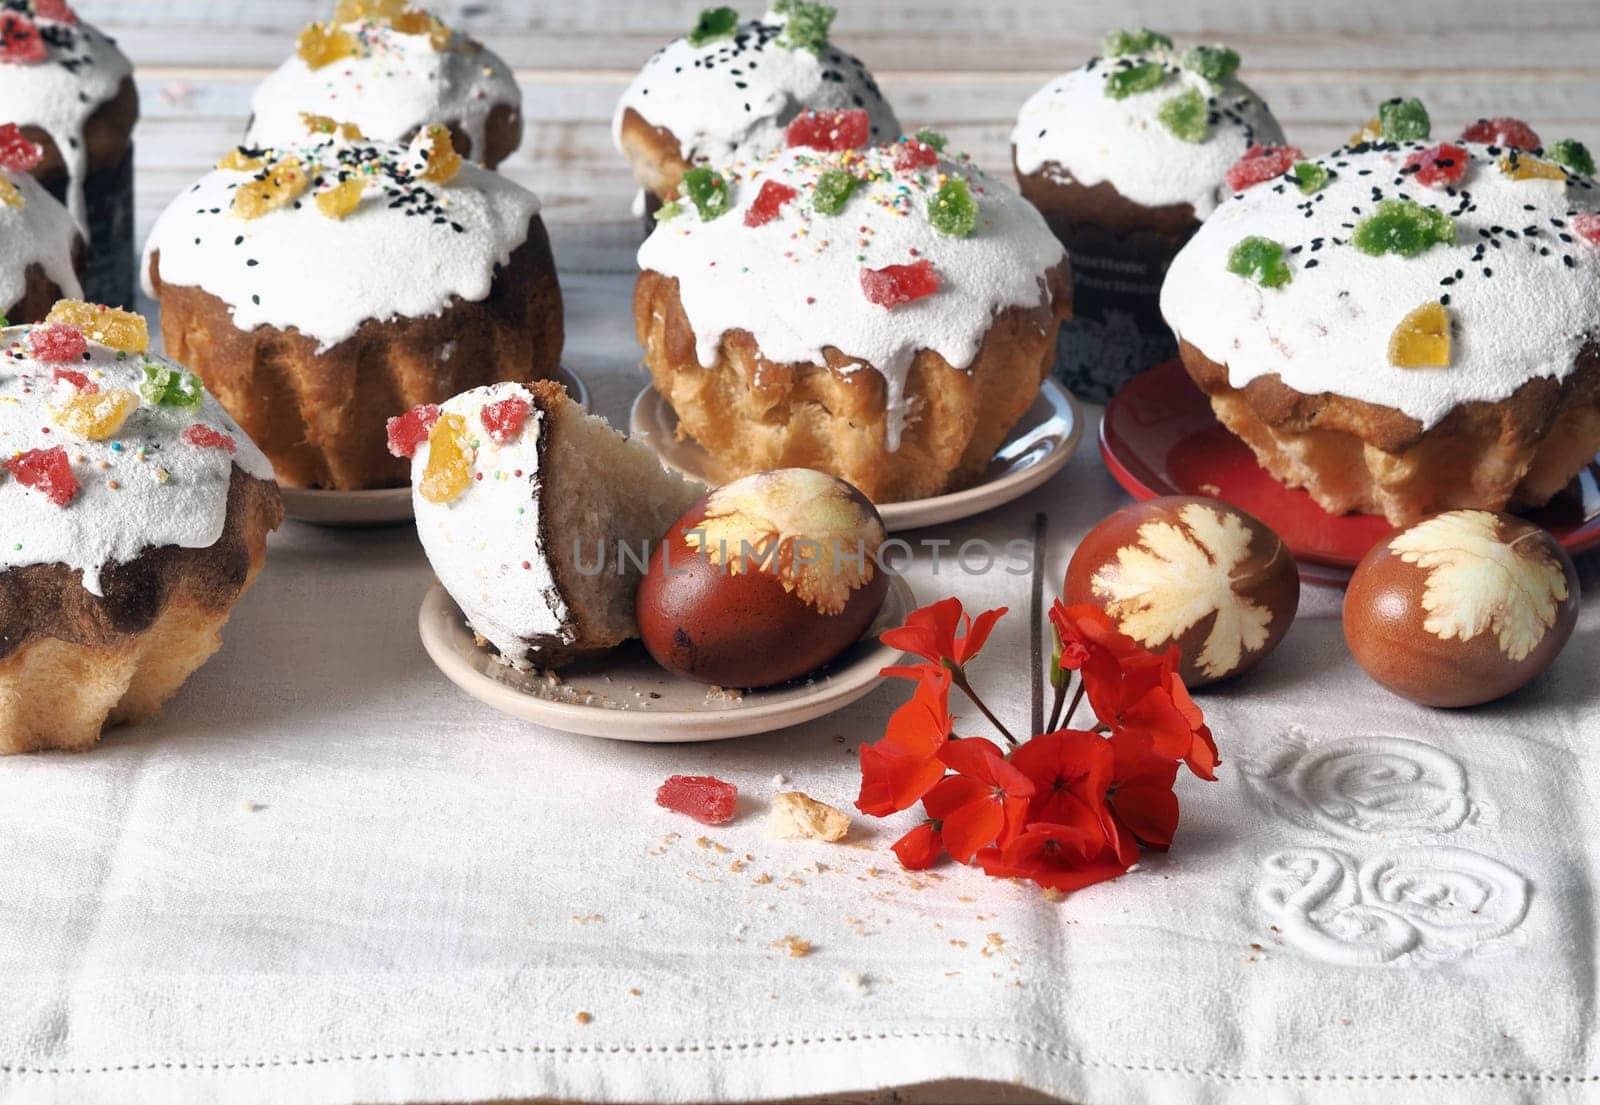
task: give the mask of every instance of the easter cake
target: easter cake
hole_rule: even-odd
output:
[[[70,213],[27,172],[42,158],[42,148],[26,139],[14,124],[0,125],[0,317],[18,323],[39,321],[59,298],[76,298],[81,292],[74,262],[81,252],[81,237]]]

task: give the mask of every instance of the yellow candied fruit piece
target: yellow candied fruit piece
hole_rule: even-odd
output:
[[[462,163],[462,157],[455,151],[448,127],[438,124],[428,124],[413,142],[413,149],[426,149],[426,162],[419,174],[421,179],[439,183],[447,183],[458,173]]]
[[[140,398],[131,391],[117,389],[92,393],[78,392],[49,406],[52,420],[56,426],[81,438],[98,441],[112,437],[119,431],[131,413],[140,406]]]
[[[418,483],[418,491],[428,501],[438,504],[450,502],[465,492],[472,482],[475,448],[469,435],[465,418],[459,414],[447,413],[441,415],[429,433],[429,454],[424,471]]]
[[[363,194],[363,183],[357,178],[350,178],[316,195],[316,204],[321,214],[334,219],[342,219],[354,211],[359,204]]]
[[[297,54],[313,71],[360,52],[356,38],[335,24],[310,23],[302,30],[297,41]]]
[[[407,0],[339,0],[335,8],[334,19],[335,23],[350,23],[366,19],[390,20],[403,12]]]
[[[1376,142],[1382,138],[1382,123],[1380,117],[1374,116],[1365,123],[1362,128],[1352,134],[1348,141],[1347,145],[1356,145],[1366,142]]]
[[[265,158],[247,154],[242,147],[235,147],[223,156],[216,165],[216,169],[246,172],[254,172],[262,168],[265,164]]]
[[[1566,180],[1566,174],[1562,168],[1554,163],[1521,153],[1507,153],[1500,158],[1497,163],[1501,172],[1515,180],[1539,179]]]
[[[299,159],[290,157],[273,164],[262,179],[253,180],[239,187],[235,194],[233,211],[245,219],[256,219],[272,211],[286,206],[305,193],[309,186],[309,181]]]
[[[327,116],[301,111],[300,117],[309,134],[326,135],[336,134],[349,141],[362,141],[366,137],[356,124],[337,121]]]
[[[123,352],[144,353],[150,344],[146,318],[137,313],[76,300],[65,299],[56,302],[44,320],[48,323],[61,323],[79,329],[89,340]]]
[[[1397,367],[1448,367],[1451,362],[1452,343],[1450,314],[1447,308],[1437,301],[1430,301],[1410,311],[1392,331],[1388,345],[1388,359],[1390,364]]]
[[[391,25],[396,32],[409,35],[427,35],[433,48],[437,51],[443,51],[448,46],[451,36],[448,26],[432,14],[425,11],[413,9],[394,16],[391,21]]]
[[[20,209],[26,207],[26,201],[17,187],[10,180],[0,175],[0,205]]]

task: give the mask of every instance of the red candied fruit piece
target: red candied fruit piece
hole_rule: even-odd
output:
[[[1600,246],[1600,212],[1586,212],[1572,216],[1570,224],[1574,232],[1585,240]]]
[[[1410,154],[1404,164],[1404,170],[1414,170],[1414,177],[1419,184],[1432,188],[1455,185],[1465,175],[1470,159],[1470,153],[1462,147],[1451,143],[1440,143]]]
[[[798,196],[798,190],[774,180],[766,180],[751,205],[746,211],[744,221],[745,227],[756,227],[764,225],[777,217],[782,206]]]
[[[0,124],[0,167],[20,172],[30,171],[43,159],[43,147],[27,139],[17,125],[13,123]]]
[[[867,112],[858,108],[834,112],[807,111],[795,117],[785,130],[786,147],[806,147],[826,152],[849,150],[867,145],[870,139],[870,126]]]
[[[1226,171],[1225,178],[1230,190],[1236,193],[1242,192],[1253,186],[1275,178],[1289,171],[1296,162],[1304,159],[1300,148],[1289,146],[1271,146],[1253,145]]]
[[[389,452],[394,456],[408,459],[413,457],[420,445],[427,441],[430,433],[440,414],[440,408],[434,404],[423,404],[413,408],[404,414],[387,420],[387,438]]]
[[[736,807],[738,791],[735,785],[711,776],[672,775],[657,789],[655,800],[659,806],[687,815],[702,823],[710,825],[724,824],[732,819]]]
[[[68,363],[80,360],[87,351],[87,340],[78,327],[57,323],[35,327],[29,335],[30,352],[37,360],[49,363]]]
[[[1497,146],[1508,146],[1528,150],[1540,149],[1543,144],[1538,134],[1526,123],[1513,117],[1497,117],[1490,119],[1481,119],[1467,127],[1461,134],[1461,140]]]
[[[58,506],[65,507],[77,496],[79,487],[66,452],[62,445],[49,448],[28,450],[5,461],[2,466],[23,486],[45,495],[49,501]]]
[[[862,269],[860,273],[861,284],[868,301],[890,308],[922,298],[939,290],[940,280],[930,261],[924,259],[908,265],[893,265],[880,269]]]
[[[49,53],[34,21],[19,12],[5,11],[0,13],[0,62],[31,64],[44,61]]]
[[[97,394],[99,390],[98,384],[91,380],[83,372],[57,367],[53,369],[53,382],[67,382],[77,391],[84,394]]]
[[[515,440],[520,433],[531,407],[528,401],[520,397],[513,396],[484,406],[480,412],[480,418],[491,439],[498,445],[506,445]]]
[[[906,139],[896,150],[893,166],[896,171],[913,171],[938,165],[939,153],[931,145],[915,139]]]
[[[220,448],[231,454],[237,452],[237,445],[232,437],[213,428],[202,424],[193,424],[184,430],[181,436],[183,441],[198,448]]]
[[[66,0],[35,0],[34,11],[36,18],[71,24],[77,24],[78,16]]]

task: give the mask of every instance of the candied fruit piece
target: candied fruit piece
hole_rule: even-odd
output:
[[[1515,180],[1526,180],[1537,179],[1565,181],[1568,176],[1562,167],[1552,162],[1515,150],[1510,150],[1499,158],[1497,165],[1502,173]]]
[[[1330,178],[1329,170],[1317,163],[1310,161],[1299,161],[1289,170],[1300,193],[1309,195],[1316,193],[1326,186]]]
[[[669,200],[661,205],[654,214],[653,217],[656,222],[665,222],[682,214],[683,209],[681,204],[675,200]]]
[[[337,135],[347,141],[363,141],[366,137],[357,125],[349,122],[341,122],[327,116],[305,112],[301,112],[300,117],[308,132],[315,135]]]
[[[236,190],[232,210],[244,219],[255,219],[292,203],[308,189],[309,180],[298,158],[289,157],[275,163]]]
[[[976,226],[978,215],[978,205],[972,196],[967,180],[958,176],[952,176],[943,182],[937,192],[928,202],[928,216],[930,224],[941,233],[956,237],[964,237],[970,234]]]
[[[6,460],[1,464],[21,485],[42,494],[56,506],[65,507],[77,496],[79,487],[65,449],[61,445],[49,448],[28,450]]]
[[[1594,176],[1596,172],[1596,163],[1591,153],[1583,143],[1574,139],[1561,139],[1550,146],[1545,154],[1549,159],[1563,166],[1574,174],[1585,176]]]
[[[1167,99],[1158,107],[1157,118],[1167,130],[1183,142],[1200,143],[1205,141],[1209,133],[1208,109],[1205,98],[1195,89],[1190,88]]]
[[[778,181],[769,179],[764,181],[755,199],[745,213],[744,225],[748,227],[757,227],[765,224],[777,217],[783,205],[795,199],[798,194],[797,190]]]
[[[1430,301],[1408,312],[1392,332],[1388,344],[1388,362],[1397,367],[1448,367],[1451,359],[1451,323],[1448,309],[1437,301]]]
[[[818,55],[828,43],[828,35],[836,13],[835,9],[830,5],[802,0],[776,0],[773,10],[786,19],[783,29],[778,38],[779,45],[792,49],[803,49]]]
[[[386,424],[388,449],[392,456],[410,459],[427,438],[440,415],[440,408],[435,404],[423,404],[412,408],[404,414],[388,419]]]
[[[1124,29],[1112,30],[1103,37],[1102,52],[1106,57],[1116,57],[1132,54],[1144,53],[1158,48],[1169,50],[1173,48],[1173,42],[1167,35],[1143,27],[1132,30]]]
[[[835,215],[842,211],[859,184],[859,179],[842,169],[830,169],[823,172],[818,178],[814,186],[812,204],[814,210],[823,215]]]
[[[692,47],[698,48],[714,42],[734,37],[739,21],[737,11],[731,7],[704,8],[699,14],[695,25],[686,36],[688,44]]]
[[[1383,137],[1381,120],[1375,115],[1348,139],[1348,143],[1353,146],[1365,143],[1371,143],[1379,141]]]
[[[1477,120],[1462,131],[1461,140],[1489,145],[1515,147],[1520,149],[1533,150],[1542,147],[1540,136],[1526,123],[1514,117],[1497,117]]]
[[[726,823],[732,819],[736,810],[738,791],[736,786],[712,776],[672,775],[656,790],[655,800],[657,805],[688,816],[704,824],[717,825]]]
[[[62,324],[45,324],[34,328],[29,335],[29,347],[34,359],[49,363],[68,363],[80,360],[87,351],[87,340],[82,331],[73,326]]]
[[[808,110],[796,116],[787,126],[785,132],[786,147],[805,147],[826,152],[835,152],[863,147],[870,142],[870,124],[867,112],[859,108],[840,111],[824,112]]]
[[[940,279],[929,260],[923,259],[911,264],[888,266],[877,270],[864,268],[860,272],[860,279],[866,299],[875,304],[890,308],[917,300],[937,292],[940,286]]]
[[[88,440],[104,440],[113,436],[120,430],[130,414],[139,407],[139,397],[132,392],[120,389],[92,392],[76,392],[49,405],[51,420],[60,428]]]
[[[20,191],[10,180],[0,176],[0,205],[20,209],[26,207],[26,202]]]
[[[198,376],[179,368],[155,362],[146,362],[143,366],[143,376],[140,386],[140,392],[145,399],[160,406],[187,409],[197,409],[202,404],[203,388]]]
[[[698,166],[685,172],[681,180],[680,188],[697,210],[703,220],[708,221],[714,220],[727,212],[731,203],[726,178],[706,166]]]
[[[13,123],[0,124],[0,168],[21,172],[30,171],[43,159],[43,148],[25,137],[18,126]]]
[[[1285,174],[1304,156],[1298,147],[1253,145],[1226,171],[1225,179],[1230,189],[1237,193]]]
[[[80,392],[95,393],[99,391],[99,386],[84,373],[77,370],[55,367],[52,371],[52,381],[58,383],[63,382]]]
[[[197,448],[221,449],[230,454],[237,453],[237,444],[231,436],[207,425],[196,423],[186,428],[180,436],[183,441]]]
[[[51,323],[62,323],[78,328],[89,340],[122,352],[143,353],[148,348],[149,337],[146,319],[137,313],[76,300],[59,300],[50,310],[45,321]]]
[[[916,139],[902,139],[896,148],[893,166],[896,171],[911,172],[937,165],[939,160],[939,151],[929,143]]]
[[[465,420],[460,414],[442,413],[428,434],[429,453],[423,473],[417,485],[418,492],[431,503],[441,504],[450,502],[462,494],[471,485],[475,451]]]
[[[1393,98],[1380,104],[1378,110],[1379,129],[1383,139],[1392,142],[1417,141],[1428,139],[1431,132],[1431,121],[1424,105],[1418,98]]]
[[[491,440],[498,445],[506,445],[516,440],[520,434],[531,408],[531,403],[518,396],[513,396],[486,405],[480,409],[480,419]]]
[[[1585,212],[1573,216],[1570,221],[1570,225],[1574,233],[1588,242],[1600,245],[1600,212]]]
[[[1167,71],[1162,63],[1153,61],[1127,65],[1108,72],[1103,89],[1105,95],[1114,99],[1124,99],[1132,95],[1152,90],[1162,84],[1167,78]]]
[[[947,147],[948,139],[944,134],[930,128],[920,128],[915,136],[918,141],[930,147],[938,153],[942,153]]]
[[[1452,217],[1439,209],[1423,205],[1411,200],[1388,199],[1380,202],[1373,213],[1360,221],[1352,232],[1351,243],[1360,251],[1375,256],[1391,253],[1406,257],[1413,257],[1436,245],[1456,243],[1456,227]]]
[[[454,147],[449,129],[441,124],[429,124],[421,129],[413,139],[410,148],[412,156],[421,158],[421,167],[416,171],[420,179],[443,184],[453,179],[461,169],[462,159]]]
[[[1233,76],[1241,65],[1240,55],[1230,47],[1219,45],[1195,45],[1185,52],[1182,58],[1182,67],[1200,76],[1213,84],[1221,84]]]
[[[66,0],[34,0],[34,15],[36,19],[40,19],[69,24],[75,24],[79,21],[76,13]]]
[[[1286,250],[1280,242],[1260,236],[1249,236],[1240,240],[1231,250],[1227,262],[1228,272],[1251,280],[1266,288],[1279,288],[1291,282],[1292,274],[1286,259]]]
[[[398,33],[417,36],[426,35],[433,50],[441,52],[448,47],[451,37],[451,32],[447,25],[429,12],[418,10],[408,10],[395,15],[390,21],[393,29]]]
[[[334,13],[334,22],[339,23],[351,23],[369,19],[374,20],[390,20],[404,12],[406,0],[339,0]]]
[[[1462,147],[1451,143],[1440,143],[1412,153],[1406,159],[1402,171],[1411,173],[1419,184],[1432,188],[1455,186],[1464,177],[1470,162],[1470,153]]]
[[[0,11],[0,63],[33,64],[45,61],[48,55],[48,48],[34,21],[21,13],[13,11]]]
[[[318,209],[323,215],[335,219],[342,219],[354,211],[362,199],[364,188],[363,182],[359,178],[351,177],[316,195],[315,199]]]
[[[359,53],[357,38],[333,23],[325,24],[313,22],[303,29],[297,39],[297,53],[310,69],[315,70]]]
[[[216,169],[253,173],[265,167],[265,158],[257,152],[250,152],[242,147],[237,147],[228,151],[217,163]]]

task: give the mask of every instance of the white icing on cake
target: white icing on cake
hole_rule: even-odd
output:
[[[476,443],[474,474],[482,474],[461,494],[445,504],[431,502],[415,489],[425,470],[430,451],[426,441],[417,449],[412,462],[413,500],[418,535],[436,576],[464,613],[475,632],[490,642],[509,662],[524,663],[530,638],[572,642],[571,616],[558,588],[547,556],[542,523],[540,452],[546,417],[528,389],[516,383],[500,383],[467,391],[441,404],[441,413],[462,415]],[[480,414],[484,406],[515,396],[531,404],[520,434],[506,445],[497,445],[484,429]]]
[[[478,301],[490,294],[495,272],[525,240],[540,203],[534,194],[501,175],[464,162],[455,178],[442,185],[415,177],[416,147],[427,139],[422,133],[413,147],[346,142],[328,136],[265,152],[267,162],[292,155],[306,165],[313,186],[294,203],[249,220],[233,213],[235,191],[260,173],[218,168],[178,197],[159,218],[146,245],[140,272],[147,294],[155,295],[150,276],[150,257],[158,250],[161,283],[200,287],[230,305],[235,326],[245,332],[262,325],[296,329],[318,341],[323,351],[352,336],[364,320],[437,316],[456,298]],[[341,174],[366,180],[365,194],[358,208],[341,220],[320,212],[313,195],[335,184]]]
[[[435,49],[427,34],[401,34],[383,21],[364,20],[341,26],[358,40],[362,53],[313,69],[296,53],[260,83],[251,99],[252,120],[245,139],[248,144],[275,146],[294,144],[306,134],[300,113],[320,115],[357,125],[369,139],[385,142],[406,142],[421,125],[434,122],[458,125],[471,144],[471,156],[481,161],[487,148],[486,123],[496,105],[507,104],[521,113],[521,92],[509,67],[502,59],[465,34],[453,31],[444,51]]]
[[[760,19],[740,23],[734,36],[694,47],[684,37],[673,40],[650,58],[622,95],[613,118],[613,139],[620,151],[623,114],[631,108],[651,125],[668,129],[677,140],[684,159],[696,163],[758,157],[782,144],[785,125],[804,110],[830,111],[858,108],[868,111],[872,140],[883,143],[900,135],[900,123],[861,61],[830,44],[819,53],[783,45],[777,41],[787,17],[770,12]]]
[[[1177,53],[1160,50],[1114,58],[1097,58],[1041,87],[1022,107],[1012,134],[1017,171],[1026,177],[1054,164],[1085,187],[1107,182],[1123,197],[1146,208],[1187,203],[1203,221],[1227,194],[1224,173],[1252,144],[1278,145],[1284,142],[1282,131],[1266,105],[1253,91],[1232,76],[1219,85],[1180,67]],[[1192,89],[1207,99],[1211,118],[1207,139],[1196,144],[1180,139],[1161,122],[1157,114],[1168,99]],[[1106,77],[1119,68],[1154,61],[1167,67],[1167,79],[1154,89],[1117,99],[1105,94]]]
[[[1494,148],[1459,142],[1472,156],[1465,178],[1451,190],[1429,188],[1398,172],[1408,155],[1430,143],[1344,148],[1317,160],[1334,175],[1324,190],[1307,197],[1285,179],[1261,184],[1223,204],[1173,260],[1161,294],[1162,312],[1176,333],[1227,369],[1234,388],[1271,373],[1302,394],[1330,393],[1399,409],[1429,428],[1462,402],[1503,400],[1531,378],[1568,376],[1580,347],[1600,334],[1600,247],[1571,233],[1571,216],[1600,208],[1600,191],[1591,180],[1514,180],[1499,169]],[[1354,227],[1382,199],[1408,198],[1455,215],[1458,245],[1436,245],[1414,257],[1367,255],[1348,243]],[[1453,362],[1447,367],[1403,368],[1388,364],[1389,335],[1410,310],[1444,296],[1453,320]],[[1293,275],[1290,284],[1270,289],[1227,271],[1229,252],[1248,235],[1282,242]]]
[[[1032,308],[1048,302],[1047,273],[1061,262],[1065,253],[1033,206],[968,162],[941,158],[934,168],[894,171],[897,144],[830,154],[802,148],[775,151],[764,160],[727,167],[732,203],[729,212],[708,222],[686,201],[679,215],[660,223],[638,252],[639,267],[678,278],[681,302],[696,338],[699,363],[714,366],[724,334],[737,328],[751,332],[766,360],[783,363],[823,363],[827,346],[880,371],[886,380],[889,417],[886,445],[895,450],[905,419],[904,384],[917,350],[930,349],[958,369],[971,365],[997,313],[1013,307]],[[942,284],[936,293],[890,309],[870,301],[862,289],[861,271],[925,260],[930,261]],[[966,178],[978,208],[977,226],[968,237],[954,237],[934,230],[926,211],[945,174]],[[828,216],[812,210],[813,187],[822,171],[844,167],[865,178],[840,214]],[[744,226],[744,214],[768,179],[793,187],[798,193],[771,222],[755,228]]]
[[[101,106],[115,97],[122,81],[132,73],[131,63],[117,47],[115,41],[88,24],[59,22],[33,16],[27,0],[2,0],[0,10],[19,12],[34,18],[49,50],[46,60],[33,64],[0,62],[0,121],[43,129],[59,151],[68,172],[67,206],[80,226],[87,227],[84,187],[88,169],[88,152],[84,134],[86,122]]]
[[[60,563],[81,572],[85,590],[101,595],[100,574],[107,565],[129,562],[148,549],[167,546],[203,548],[213,545],[224,531],[229,484],[234,466],[259,479],[273,480],[271,465],[209,393],[196,410],[163,406],[144,400],[109,440],[89,441],[54,423],[48,405],[74,393],[71,383],[54,381],[55,367],[82,372],[103,392],[122,388],[138,396],[144,362],[172,365],[158,356],[125,354],[91,342],[87,358],[67,365],[43,364],[32,357],[26,339],[33,327],[19,326],[0,330],[0,461],[31,450],[64,446],[80,491],[63,507],[0,468],[0,572],[19,566]],[[192,445],[181,438],[184,431],[197,423],[229,435],[238,451]]]
[[[20,193],[24,205],[19,208],[0,203],[0,314],[6,314],[25,294],[27,269],[34,264],[40,265],[46,276],[60,288],[63,296],[76,299],[82,292],[72,264],[72,251],[79,233],[76,224],[66,209],[27,173],[0,169],[0,178],[10,182]]]

